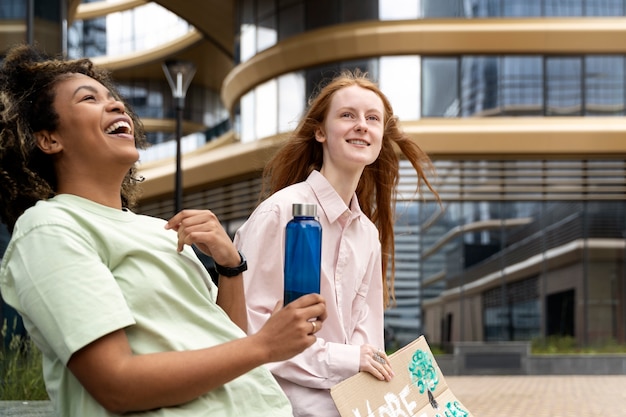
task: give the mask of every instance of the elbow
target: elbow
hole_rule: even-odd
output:
[[[107,411],[111,413],[116,414],[122,415],[134,411],[139,411],[134,408],[131,402],[125,395],[118,392],[108,392],[94,397],[99,404]]]

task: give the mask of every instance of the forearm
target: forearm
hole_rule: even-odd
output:
[[[247,337],[210,348],[200,350],[133,355],[129,350],[123,354],[114,348],[98,352],[99,363],[81,363],[81,351],[74,355],[68,365],[88,391],[108,410],[118,413],[146,410],[182,404],[223,385],[268,361],[270,357],[269,344]],[[93,357],[94,352],[86,352]]]
[[[241,274],[235,277],[219,277],[219,288],[216,302],[228,315],[233,322],[245,332],[247,332],[247,317],[246,306],[243,283],[243,277]]]
[[[134,356],[124,330],[117,330],[98,339],[72,355],[67,366],[89,393],[106,408],[116,413],[151,409],[182,404],[218,387],[265,363],[287,360],[302,351],[315,342],[316,338],[312,331],[311,320],[316,318],[318,329],[326,318],[326,310],[323,298],[316,294],[309,294],[281,309],[279,304],[263,328],[255,334],[212,347],[198,350],[165,352]]]
[[[284,362],[272,363],[267,366],[272,373],[291,382],[305,387],[317,389],[328,389],[340,382],[358,373],[359,365],[360,346],[355,346],[339,343],[330,343],[318,338],[316,342],[300,354]]]

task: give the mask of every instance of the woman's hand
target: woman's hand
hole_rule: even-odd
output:
[[[209,210],[192,210],[186,209],[178,213],[167,222],[165,228],[173,230],[178,233],[178,245],[177,250],[181,252],[185,244],[190,245],[195,244],[197,248],[207,255],[212,257],[215,262],[226,267],[233,267],[240,264],[241,259],[237,250],[230,237],[224,229],[216,215]]]
[[[274,310],[270,317],[260,330],[252,336],[258,339],[260,344],[266,344],[269,348],[269,362],[286,360],[310,346],[316,341],[315,333],[321,329],[327,316],[325,301],[320,294],[307,294],[293,301],[283,308],[282,301],[277,302]]]
[[[360,348],[360,366],[358,370],[368,372],[378,379],[380,380],[391,381],[394,375],[389,359],[384,351],[371,345],[364,344]]]

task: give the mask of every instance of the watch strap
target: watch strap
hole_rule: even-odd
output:
[[[215,269],[219,275],[226,277],[233,277],[238,275],[242,273],[247,270],[247,263],[246,259],[242,253],[239,250],[238,252],[240,256],[241,262],[238,266],[232,267],[226,267],[221,265],[214,261]]]

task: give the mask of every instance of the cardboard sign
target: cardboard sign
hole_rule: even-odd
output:
[[[362,372],[338,384],[331,388],[331,395],[342,417],[471,417],[472,415],[454,395],[449,388],[424,337],[420,337],[388,357],[396,376],[390,382],[380,381],[368,373]]]

